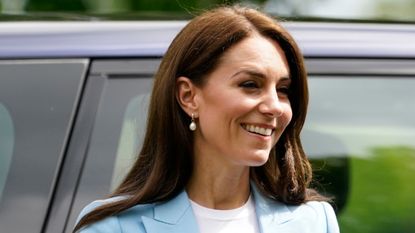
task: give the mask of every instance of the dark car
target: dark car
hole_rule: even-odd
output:
[[[144,135],[147,106],[154,73],[171,40],[185,24],[185,21],[133,21],[129,22],[18,22],[0,23],[0,233],[45,233],[70,232],[82,207],[93,200],[105,197],[122,179],[137,155]],[[292,22],[284,24],[297,40],[304,54],[309,75],[310,97],[309,113],[302,136],[305,149],[314,165],[316,182],[312,185],[333,198],[342,233],[415,232],[415,186],[413,180],[415,176],[415,26],[399,24],[329,23]]]

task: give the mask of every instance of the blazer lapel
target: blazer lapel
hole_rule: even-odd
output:
[[[147,233],[198,233],[199,231],[197,223],[190,204],[189,199],[185,191],[183,191],[177,196],[169,201],[155,205],[153,218],[142,216],[141,218]],[[293,214],[287,206],[280,202],[272,200],[262,195],[257,189],[255,185],[251,185],[251,189],[253,193],[257,218],[261,233],[274,233],[281,229],[282,224],[288,222],[293,219]]]
[[[153,218],[151,218],[144,216],[141,218],[147,233],[197,233],[199,230],[187,195],[185,191],[182,191],[179,195],[172,199],[164,203],[158,204],[154,207],[154,214]]]
[[[256,185],[251,185],[251,189],[253,192],[255,204],[256,213],[261,233],[267,233],[278,232],[278,229],[282,227],[280,225],[293,219],[293,214],[286,205],[280,202],[272,200],[268,198],[263,196],[255,186]]]

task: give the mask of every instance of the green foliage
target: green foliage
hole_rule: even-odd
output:
[[[415,232],[415,203],[414,201],[415,187],[413,179],[415,174],[415,149],[406,147],[387,147],[383,148],[374,148],[369,154],[349,156],[349,163],[342,163],[347,166],[348,174],[341,169],[337,171],[333,170],[330,174],[324,174],[319,171],[317,173],[330,179],[339,175],[345,175],[349,176],[349,184],[346,193],[347,195],[345,208],[338,215],[341,232],[346,233],[411,233]],[[324,161],[313,161],[316,166],[323,166],[323,170],[331,169],[330,161],[334,161],[337,159],[330,158]],[[336,193],[336,185],[328,188],[331,192]]]
[[[153,0],[142,0],[138,1],[130,0],[129,3],[130,9],[134,11],[140,10],[151,11],[175,11],[175,12],[185,10],[182,8],[186,8],[190,6],[195,6],[196,0],[178,1]]]
[[[397,1],[389,0],[378,0],[376,6],[375,4],[374,10],[376,13],[376,17],[380,19],[400,20],[405,21],[414,21],[415,4],[415,0],[401,0]]]
[[[84,4],[82,0],[53,0],[55,1],[47,0],[29,0],[26,5],[26,10],[29,11],[74,11],[81,12],[86,10],[86,6]]]
[[[204,9],[208,9],[222,4],[233,4],[241,2],[246,2],[239,0],[127,0],[131,6],[130,10],[137,10],[142,11],[140,10],[153,11],[168,11],[185,12]],[[267,0],[252,0],[248,2],[256,4],[260,4],[265,2]]]
[[[232,4],[246,1],[234,0],[87,0],[89,1],[81,0],[28,0],[26,4],[25,10],[30,11],[40,11],[44,12],[59,11],[88,12],[97,12],[95,8],[101,5],[109,5],[115,6],[120,5],[124,7],[123,11],[128,12],[144,11],[157,12],[192,12],[211,8],[221,4]],[[264,3],[267,0],[252,0],[248,2],[256,4]],[[86,6],[85,2],[89,2]]]
[[[335,157],[331,157],[323,159],[319,159],[311,160],[314,174],[312,186],[318,190],[326,196],[334,198],[334,206],[336,212],[341,212],[344,208],[347,203],[347,200],[349,192],[349,176],[350,168],[349,166],[350,162],[350,158],[345,155],[339,155]]]

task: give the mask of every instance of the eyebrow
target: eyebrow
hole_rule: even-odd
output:
[[[248,69],[245,69],[241,70],[232,75],[231,78],[235,77],[243,73],[260,78],[266,79],[267,76],[261,72],[254,70]],[[290,80],[292,79],[288,76],[283,76],[278,79],[281,81]]]

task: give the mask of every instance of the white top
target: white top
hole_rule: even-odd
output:
[[[258,226],[255,210],[255,205],[251,194],[249,198],[244,205],[240,207],[235,209],[225,210],[220,210],[207,208],[196,203],[190,200],[190,202],[198,224],[200,233],[236,233],[234,232],[243,233],[260,233]]]

